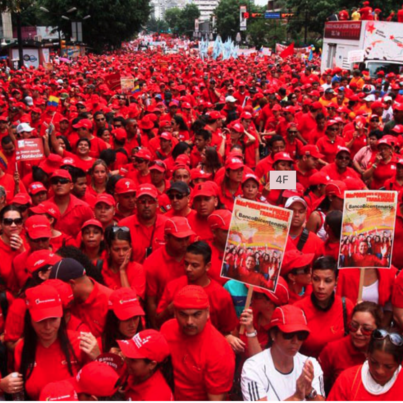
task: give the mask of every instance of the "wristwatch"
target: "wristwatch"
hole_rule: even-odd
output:
[[[311,400],[315,399],[317,395],[317,392],[313,387],[311,391],[305,398]]]
[[[254,331],[249,333],[247,332],[245,332],[246,337],[251,338],[255,337],[257,336],[257,332],[255,329]]]

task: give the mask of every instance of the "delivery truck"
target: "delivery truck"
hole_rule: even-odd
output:
[[[322,72],[329,68],[339,67],[350,71],[354,65],[358,65],[361,70],[368,70],[371,77],[375,77],[377,72],[382,70],[387,74],[391,72],[398,74],[403,74],[403,23],[380,21],[332,21],[325,24],[322,54],[321,70]]]

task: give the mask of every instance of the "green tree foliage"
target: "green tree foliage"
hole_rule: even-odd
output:
[[[178,8],[172,8],[167,10],[164,18],[172,32],[181,35],[185,35],[189,37],[193,34],[195,24],[194,21],[200,17],[200,11],[196,5],[192,3],[193,4],[187,4],[182,10]]]
[[[83,17],[90,15],[92,17],[83,21],[83,40],[96,52],[100,52],[106,48],[120,48],[121,42],[132,39],[135,35],[147,21],[150,13],[150,7],[149,0],[44,0],[40,0],[37,7],[42,6],[48,9],[50,13],[42,13],[42,23],[53,26],[60,26],[66,38],[71,38],[71,22],[60,18],[62,15],[66,15],[66,11],[75,6],[78,10],[68,15],[71,20],[81,21]]]
[[[286,40],[286,26],[277,20],[258,19],[254,21],[253,20],[250,24],[248,20],[249,25],[247,33],[250,38],[251,44],[257,48],[259,48],[262,46],[274,47],[276,43],[278,43]]]
[[[179,29],[180,21],[182,17],[181,16],[182,11],[178,7],[174,7],[172,8],[167,10],[165,13],[164,19],[170,29],[171,29],[172,33],[178,33]]]
[[[169,27],[166,21],[162,20],[157,20],[153,17],[151,17],[148,21],[146,27],[147,32],[164,33],[168,32],[169,28]]]

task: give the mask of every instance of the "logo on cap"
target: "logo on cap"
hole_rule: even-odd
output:
[[[132,340],[133,340],[137,347],[140,348],[145,344],[148,343],[151,338],[151,336],[148,336],[142,339],[140,335],[138,334],[134,336]]]
[[[43,303],[56,302],[56,300],[55,299],[51,299],[45,300],[36,299],[35,301],[36,305],[39,305]]]

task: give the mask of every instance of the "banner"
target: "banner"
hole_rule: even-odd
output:
[[[110,90],[114,91],[115,90],[120,90],[121,88],[121,78],[120,73],[114,73],[107,75],[104,80],[107,86],[108,86]]]
[[[131,93],[131,92],[134,88],[134,79],[132,78],[122,78],[121,77],[120,82],[122,93]]]
[[[30,139],[17,140],[16,157],[16,161],[33,161],[42,160],[44,157],[43,141],[42,138],[34,138]]]
[[[236,198],[222,266],[221,277],[233,279],[251,285],[275,291],[286,245],[293,211],[261,203]]]
[[[397,197],[397,192],[393,191],[383,191],[367,190],[365,191],[346,191],[345,193],[343,217],[339,259],[339,268],[367,268],[371,267],[384,268],[390,268],[393,248],[393,239],[396,215]]]
[[[309,54],[311,50],[311,46],[307,46],[309,47],[298,48],[294,48],[294,54],[305,54],[309,55]],[[276,44],[275,49],[275,53],[278,54],[279,54],[285,50],[288,46],[277,43]]]

